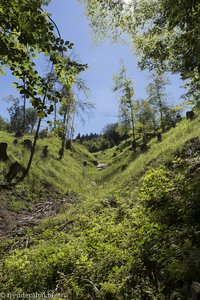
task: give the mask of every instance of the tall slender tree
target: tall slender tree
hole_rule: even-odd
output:
[[[151,82],[147,85],[147,89],[148,99],[151,105],[156,109],[159,116],[160,128],[161,126],[162,131],[164,131],[164,116],[166,109],[167,106],[166,103],[167,98],[165,88],[166,90],[166,85],[169,84],[169,80],[168,79],[164,77],[164,75],[157,72],[153,72],[151,78]]]
[[[125,123],[130,125],[132,134],[132,146],[134,150],[136,146],[135,128],[134,113],[134,93],[133,80],[127,76],[127,70],[124,65],[122,61],[121,63],[121,67],[119,73],[113,77],[114,84],[113,87],[113,91],[118,93],[120,97],[119,100],[119,116],[121,120]]]
[[[63,159],[66,141],[67,134],[68,135],[69,135],[70,127],[69,129],[71,120],[73,120],[73,116],[75,112],[76,102],[73,91],[71,86],[64,86],[62,93],[63,95],[61,103],[60,112],[61,117],[62,115],[61,130],[61,148],[59,154],[59,159]]]
[[[62,125],[57,129],[61,131],[61,140],[60,159],[62,159],[64,155],[65,147],[67,139],[70,144],[73,137],[75,117],[76,115],[80,117],[83,122],[82,113],[89,113],[94,107],[91,101],[90,96],[90,91],[85,82],[82,78],[78,77],[74,81],[73,85],[65,85],[62,89],[61,94],[62,92],[62,99],[60,107],[59,112],[62,118],[60,125]],[[84,99],[80,98],[84,97]]]

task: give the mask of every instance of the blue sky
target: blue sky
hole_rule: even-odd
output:
[[[99,45],[95,45],[92,39],[92,33],[87,20],[84,14],[84,7],[76,0],[53,0],[47,10],[52,13],[52,17],[58,26],[62,36],[64,39],[74,43],[74,49],[80,61],[89,65],[89,68],[81,74],[81,77],[86,80],[87,84],[91,91],[92,99],[95,105],[95,109],[93,113],[93,117],[84,116],[85,120],[85,125],[76,117],[75,124],[75,135],[79,132],[83,134],[93,132],[99,133],[106,124],[115,122],[117,121],[118,101],[112,90],[113,83],[112,78],[119,70],[119,62],[121,58],[128,69],[129,76],[134,80],[135,98],[145,98],[145,87],[148,82],[148,72],[141,72],[137,67],[137,62],[136,58],[127,45],[117,44],[112,44],[108,40]],[[179,87],[184,84],[178,78],[178,76],[170,76],[172,82],[167,91],[170,96],[171,102],[177,103],[180,96],[183,92]],[[2,99],[10,94],[17,95],[15,88],[11,86],[12,81],[12,77],[9,75],[5,77],[1,76],[0,81],[0,94]],[[2,100],[1,110],[0,114],[8,117],[6,110],[8,104]]]

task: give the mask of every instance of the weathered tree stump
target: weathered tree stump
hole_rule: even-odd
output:
[[[18,143],[18,139],[14,139],[13,142],[14,145],[17,145]]]
[[[59,160],[62,159],[64,152],[62,148],[61,148],[58,153],[59,155]]]
[[[135,141],[132,141],[131,146],[132,146],[132,150],[135,151],[138,145],[139,144]]]
[[[98,161],[96,160],[92,160],[92,162],[96,167],[98,165]]]
[[[159,131],[157,134],[157,142],[161,142],[162,140],[162,135]]]
[[[48,155],[48,145],[47,145],[43,147],[42,154],[43,158],[46,158]]]
[[[140,153],[144,153],[148,151],[149,148],[147,144],[145,143],[144,143],[140,145]]]
[[[123,163],[120,169],[121,171],[125,170],[128,166],[128,164],[127,163]]]
[[[176,116],[176,121],[177,123],[181,121],[182,119],[181,113],[180,115],[179,112]]]
[[[72,144],[71,140],[67,140],[65,146],[65,148],[71,150],[72,148]]]
[[[11,164],[8,172],[5,177],[7,182],[10,183],[11,183],[14,178],[19,174],[17,173],[23,172],[25,171],[24,167],[17,161],[16,161],[12,164]]]
[[[200,283],[196,282],[193,282],[191,288],[192,296],[192,300],[200,300]]]
[[[25,147],[29,150],[33,149],[32,148],[32,141],[28,139],[25,139],[23,142],[24,147]]]
[[[192,111],[187,111],[186,114],[186,119],[189,120],[193,120],[195,117],[195,113],[191,110]]]
[[[19,131],[15,133],[15,137],[18,138],[20,138],[24,136],[24,133]]]
[[[8,159],[7,150],[7,148],[8,144],[4,142],[3,142],[1,143],[0,144],[0,160],[5,161]]]

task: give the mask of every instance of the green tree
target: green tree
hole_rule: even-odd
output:
[[[67,134],[68,136],[71,129],[71,125],[70,123],[73,118],[73,116],[75,112],[75,104],[76,106],[74,94],[72,90],[71,86],[65,86],[62,91],[63,95],[61,104],[60,111],[59,112],[62,117],[61,126],[59,130],[60,130],[61,134],[61,146],[60,153],[59,151],[60,157],[58,158],[62,159],[64,155],[65,146]]]
[[[38,114],[36,109],[32,107],[27,108],[26,107],[24,112],[24,105],[20,105],[20,99],[15,97],[12,96],[12,95],[8,97],[8,101],[12,103],[12,104],[8,109],[8,111],[10,115],[10,130],[14,132],[20,131],[23,132],[27,132],[32,133],[34,127],[36,123],[38,118]]]
[[[29,133],[32,133],[35,125],[36,125],[36,123],[38,118],[38,114],[36,109],[32,107],[30,107],[25,109],[25,124],[28,128]]]
[[[176,107],[166,107],[164,111],[164,119],[163,119],[165,130],[169,130],[170,128],[175,127],[176,123],[180,120],[181,116],[180,114],[180,110],[179,108],[175,106]],[[179,120],[178,118],[177,116],[179,116]]]
[[[158,65],[165,70],[168,70],[174,73],[180,73],[182,78],[182,79],[193,78],[194,73],[200,74],[200,55],[198,50],[200,45],[199,38],[199,30],[198,30],[200,18],[200,3],[196,1],[179,0],[181,1],[163,0],[165,1],[158,1],[157,5],[153,4],[149,1],[146,9],[151,8],[152,12],[146,18],[144,22],[149,23],[149,27],[140,34],[138,30],[138,35],[136,42],[141,55],[141,67],[143,68],[147,67],[154,68]]]
[[[156,110],[154,106],[152,105],[148,99],[144,99],[140,100],[137,100],[135,104],[136,108],[136,112],[135,116],[141,127],[142,132],[146,135],[147,131],[151,131],[153,130],[155,132],[158,126],[156,118]]]
[[[121,139],[121,136],[119,130],[119,124],[117,123],[112,123],[114,124],[109,124],[104,127],[103,130],[103,136],[110,142],[112,146],[117,145],[118,145]]]
[[[0,45],[1,49],[0,66],[0,74],[4,73],[4,66],[8,67],[18,81],[14,83],[21,95],[24,95],[24,100],[29,99],[31,103],[38,111],[39,118],[30,158],[23,176],[19,180],[23,180],[30,170],[34,154],[41,122],[42,119],[53,111],[54,107],[53,103],[62,99],[61,93],[54,90],[50,75],[42,77],[39,74],[38,64],[34,63],[39,53],[42,57],[47,57],[50,64],[50,74],[55,73],[56,76],[63,85],[71,85],[78,74],[85,69],[86,65],[79,64],[75,61],[71,60],[69,56],[63,55],[72,49],[73,44],[68,41],[64,41],[61,37],[59,30],[57,26],[48,13],[42,6],[49,1],[37,0],[33,0],[29,1],[25,0],[8,0],[10,1],[0,0]],[[49,99],[49,105],[46,103]]]
[[[132,145],[134,150],[135,148],[136,142],[135,131],[134,110],[134,101],[133,97],[134,95],[133,80],[130,79],[127,75],[127,70],[124,65],[122,62],[122,64],[119,73],[113,77],[114,84],[113,86],[113,90],[114,92],[118,92],[120,97],[119,104],[119,116],[122,121],[125,125],[129,124],[131,128],[132,134]]]
[[[7,123],[7,119],[6,121],[1,115],[0,118],[0,130],[5,131],[6,130],[10,130],[10,126],[8,122]]]
[[[9,100],[12,104],[8,109],[8,110],[10,117],[10,127],[11,131],[15,132],[20,131],[22,131],[24,126],[23,119],[23,109],[21,105],[20,104],[20,99],[18,98],[12,97],[14,96],[9,96]]]
[[[164,115],[167,107],[166,102],[166,91],[165,93],[166,86],[169,82],[169,80],[164,77],[164,75],[157,72],[153,72],[151,78],[151,82],[147,85],[147,89],[148,99],[150,103],[155,109],[159,116],[159,124],[163,132],[165,130],[164,121]]]
[[[60,108],[59,112],[60,116],[61,114],[62,120],[59,127],[58,126],[58,131],[60,131],[61,139],[62,140],[60,152],[60,160],[64,155],[65,146],[66,142],[66,139],[70,141],[72,140],[74,132],[74,123],[75,115],[81,117],[82,122],[84,120],[81,113],[89,113],[94,106],[93,105],[89,98],[90,96],[90,91],[86,84],[84,80],[79,77],[77,77],[72,85],[67,85],[62,88],[62,99]],[[80,95],[85,98],[80,100]]]
[[[195,75],[196,80],[193,80],[193,85],[197,85],[195,89],[199,86],[200,74],[200,35],[199,31],[200,15],[200,5],[199,1],[195,1],[181,0],[177,1],[171,0],[150,0],[152,1],[142,0],[138,1],[134,0],[127,1],[117,0],[79,0],[85,4],[86,12],[91,21],[90,23],[98,37],[99,35],[119,37],[121,33],[127,32],[135,45],[137,50],[139,61],[139,66],[143,69],[147,68],[151,70],[155,69],[159,69],[163,71],[169,71],[173,73],[179,73],[182,79],[193,79]]]

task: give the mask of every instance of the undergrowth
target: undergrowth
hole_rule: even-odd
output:
[[[95,158],[83,150],[80,145],[74,145],[75,152],[67,154],[62,164],[54,157],[53,147],[58,148],[56,143],[52,141],[52,159],[43,164],[36,159],[32,175],[25,183],[27,187],[33,181],[37,170],[40,183],[44,178],[59,189],[66,190],[65,184],[75,191],[80,191],[80,197],[78,201],[65,204],[59,214],[45,219],[41,224],[28,230],[25,237],[18,238],[18,245],[5,254],[1,262],[0,283],[0,290],[5,293],[18,293],[51,292],[53,299],[75,299],[158,300],[184,300],[190,296],[190,288],[192,281],[198,281],[200,274],[200,248],[199,239],[200,227],[199,222],[200,206],[199,202],[200,186],[199,160],[200,150],[200,133],[199,118],[191,122],[184,120],[173,129],[163,135],[163,140],[159,143],[152,139],[149,144],[150,148],[148,152],[141,154],[131,152],[128,145],[123,147],[123,152],[115,148],[110,149],[105,153],[96,153],[96,160],[108,163],[108,168],[99,172],[92,166],[92,162]],[[83,167],[83,160],[88,160],[88,165]],[[71,182],[76,176],[76,183]],[[80,152],[85,155],[80,158]],[[65,174],[61,179],[59,174]]]

